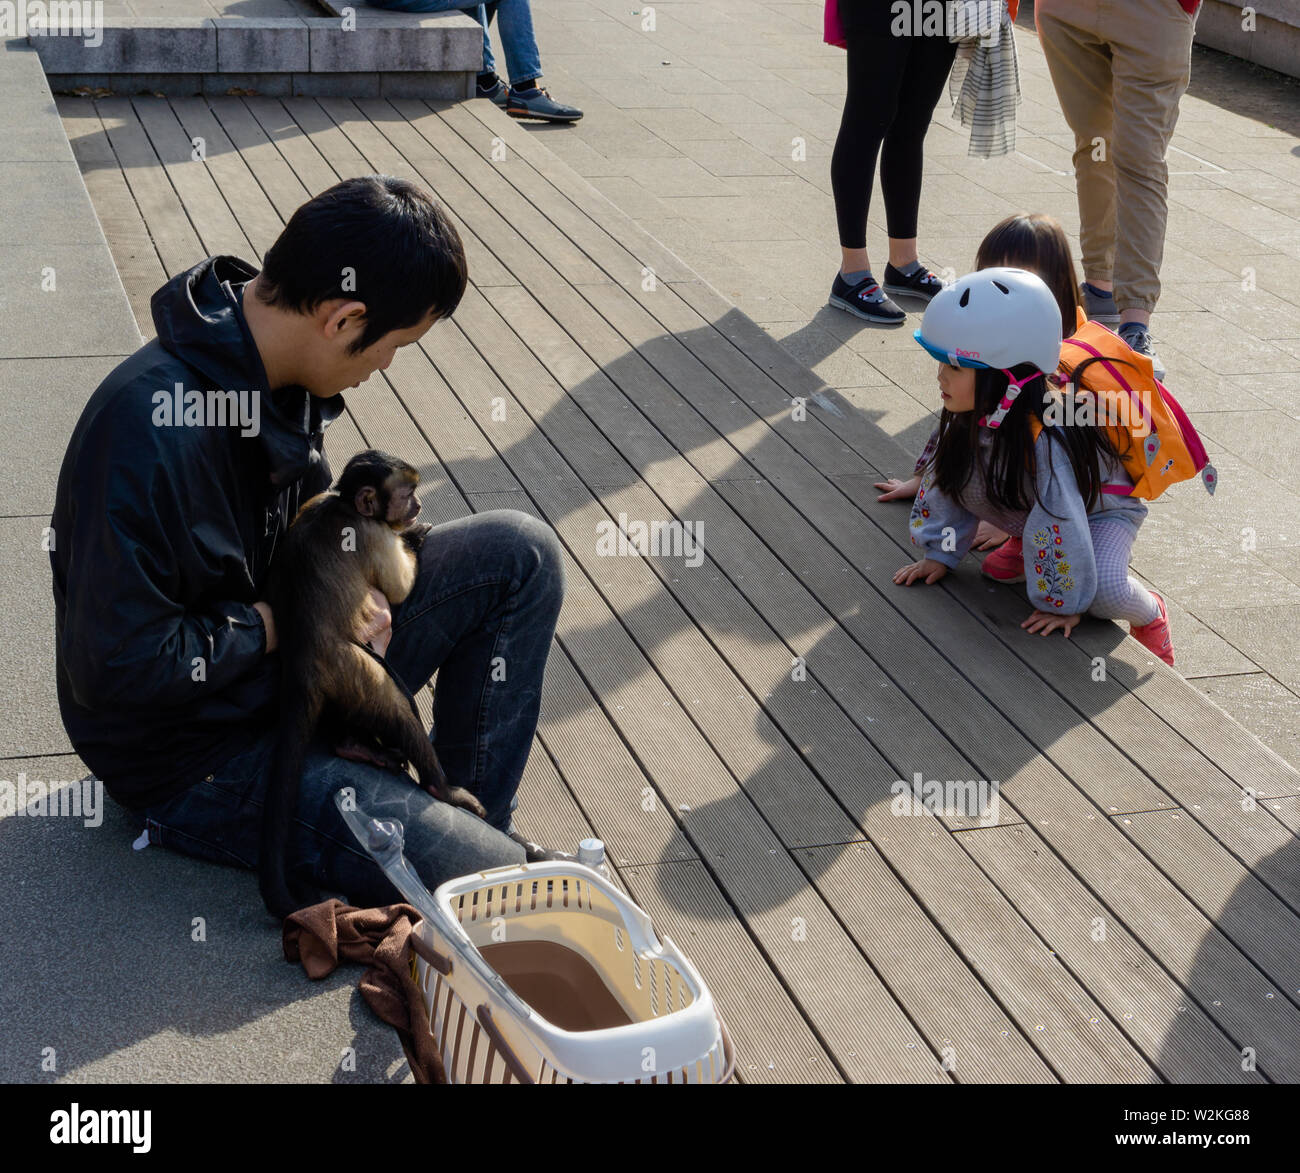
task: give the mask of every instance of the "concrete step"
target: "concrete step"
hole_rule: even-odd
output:
[[[409,96],[455,99],[472,96],[473,79],[482,64],[482,26],[459,11],[431,14],[391,13],[361,5],[351,14],[314,17],[112,17],[81,35],[28,35],[54,91],[87,86],[129,91],[149,89],[165,93],[224,93],[234,86],[269,95]]]
[[[1196,42],[1294,77],[1300,77],[1300,0],[1255,0],[1249,7],[1234,0],[1203,0],[1197,19]]]

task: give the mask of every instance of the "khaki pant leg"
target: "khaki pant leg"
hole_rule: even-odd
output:
[[[1097,0],[1036,0],[1035,13],[1038,34],[1061,109],[1075,137],[1074,166],[1080,221],[1080,240],[1084,278],[1111,281],[1114,266],[1117,228],[1115,168],[1111,143],[1113,129],[1111,52],[1099,30]]]
[[[1175,0],[1101,0],[1100,6],[1112,53],[1115,134],[1112,152],[1116,179],[1117,219],[1114,277],[1116,308],[1153,310],[1160,294],[1160,273],[1167,222],[1167,151],[1179,114],[1179,102],[1189,82],[1194,21]]]

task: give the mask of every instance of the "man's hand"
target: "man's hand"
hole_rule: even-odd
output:
[[[392,618],[389,601],[377,588],[371,588],[368,593],[364,609],[362,628],[356,633],[359,641],[370,646],[379,655],[383,657],[391,640],[392,632]]]
[[[1064,635],[1068,640],[1071,630],[1081,621],[1081,614],[1061,614],[1056,612],[1048,613],[1040,610],[1036,610],[1020,625],[1030,633],[1040,633],[1045,636],[1057,628],[1062,629]]]
[[[885,491],[876,499],[881,502],[914,498],[920,484],[920,476],[914,476],[907,480],[901,480],[897,478],[890,478],[882,482],[875,482],[874,487]]]
[[[924,558],[913,563],[906,565],[894,573],[893,580],[898,585],[911,585],[915,582],[922,579],[928,584],[934,584],[947,574],[948,568],[943,564],[935,560]]]
[[[278,641],[272,612],[269,604],[263,601],[258,601],[252,605],[262,618],[264,624],[266,636],[266,645],[265,650],[268,654],[276,649]]]

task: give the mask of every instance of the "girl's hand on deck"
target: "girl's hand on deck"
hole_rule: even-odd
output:
[[[880,502],[914,498],[920,484],[920,476],[914,476],[907,480],[901,480],[897,478],[890,478],[882,482],[875,482],[873,487],[885,491],[876,499]]]
[[[1081,615],[1077,614],[1064,615],[1056,612],[1051,613],[1036,610],[1020,625],[1030,633],[1040,633],[1045,636],[1057,628],[1063,629],[1064,637],[1068,639],[1071,631],[1081,620]]]
[[[915,582],[922,579],[928,584],[934,584],[947,574],[948,568],[943,564],[935,560],[925,558],[904,566],[894,573],[893,580],[896,584],[910,586]]]

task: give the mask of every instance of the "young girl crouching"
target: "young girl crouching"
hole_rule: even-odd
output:
[[[1148,509],[1143,501],[1128,495],[1134,487],[1105,429],[1088,424],[1046,425],[1043,416],[1054,392],[1045,376],[1057,368],[1062,340],[1061,310],[1041,278],[1020,269],[990,268],[967,275],[934,298],[915,337],[940,362],[938,378],[943,406],[935,449],[924,469],[910,519],[911,541],[924,555],[894,574],[896,584],[935,583],[966,555],[983,520],[1020,539],[1027,596],[1036,610],[1021,626],[1044,635],[1060,627],[1067,638],[1084,613],[1130,622],[1132,636],[1171,666],[1174,662],[1165,602],[1128,574],[1130,551]]]

